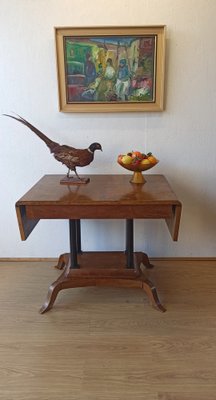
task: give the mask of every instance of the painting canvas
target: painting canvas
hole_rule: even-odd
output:
[[[158,71],[162,68],[161,51],[161,39],[158,34],[154,29],[146,30],[132,28],[128,28],[123,32],[112,28],[108,29],[77,29],[69,28],[65,30],[60,27],[61,33],[59,37],[59,29],[57,32],[57,60],[60,91],[60,108],[64,104],[63,111],[140,111],[140,104],[143,111],[143,105],[153,106],[158,104],[158,96],[161,95],[161,82],[158,83],[158,79],[163,80],[163,76]],[[150,110],[151,106],[146,108]]]

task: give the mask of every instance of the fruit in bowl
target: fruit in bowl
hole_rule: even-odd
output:
[[[144,176],[143,178],[142,171],[143,171],[147,170],[153,167],[159,162],[155,156],[151,153],[144,154],[139,151],[131,151],[126,154],[122,154],[118,156],[117,162],[124,168],[131,171],[135,171],[134,172],[131,182],[134,183],[144,183],[145,181]]]

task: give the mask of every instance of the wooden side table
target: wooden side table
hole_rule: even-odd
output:
[[[154,284],[145,276],[144,267],[153,268],[146,253],[140,252],[134,252],[134,228],[133,223],[134,219],[165,219],[173,241],[177,241],[181,212],[181,204],[163,175],[146,175],[146,184],[131,184],[129,175],[88,175],[90,182],[85,185],[61,185],[60,181],[64,177],[60,175],[46,175],[16,203],[17,216],[22,240],[26,240],[40,219],[69,219],[70,252],[60,255],[57,268],[63,271],[59,277],[49,288],[47,298],[40,310],[41,314],[48,311],[53,305],[60,290],[68,288],[100,285],[105,286],[138,287],[144,289],[154,307],[161,311],[166,311],[160,302]],[[123,252],[82,252],[81,245],[81,226],[79,222],[83,219],[124,219],[126,223],[126,244]]]

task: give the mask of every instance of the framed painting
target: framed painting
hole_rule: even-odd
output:
[[[85,28],[55,27],[57,66],[59,97],[59,110],[65,112],[117,112],[162,111],[164,106],[164,80],[165,58],[165,26],[148,26],[144,27],[94,27]]]

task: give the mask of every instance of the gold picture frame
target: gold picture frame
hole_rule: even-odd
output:
[[[165,25],[159,26],[115,27],[55,27],[55,33],[59,100],[59,110],[63,112],[125,112],[162,111],[164,107],[164,83],[165,61]]]

